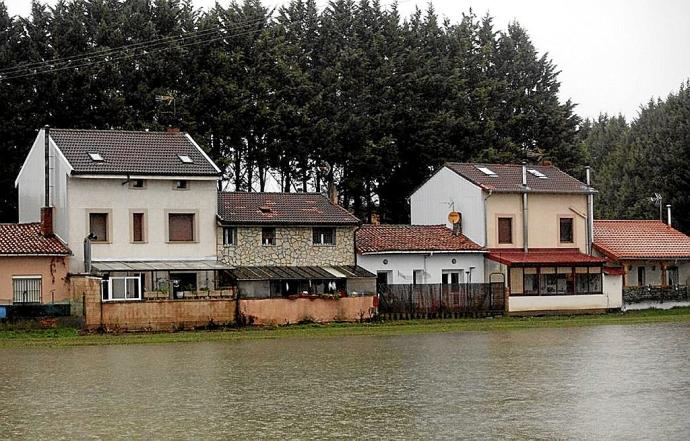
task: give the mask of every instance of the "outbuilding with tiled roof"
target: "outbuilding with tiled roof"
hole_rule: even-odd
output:
[[[379,285],[402,284],[455,284],[473,282],[482,282],[484,278],[484,255],[485,251],[482,247],[459,232],[455,232],[443,225],[408,225],[368,224],[363,226],[356,232],[357,264],[377,275]]]
[[[68,257],[71,253],[65,244],[56,236],[42,234],[40,223],[20,223],[18,224],[0,224],[0,304],[33,303],[41,303],[67,301],[69,297],[68,286]]]
[[[596,220],[594,224],[594,250],[609,260],[611,266],[621,268],[625,273],[624,281],[626,286],[648,286],[687,285],[690,281],[690,237],[659,220]]]

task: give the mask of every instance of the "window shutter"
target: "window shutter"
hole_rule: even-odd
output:
[[[144,242],[143,233],[143,213],[133,213],[133,242]]]
[[[171,213],[169,216],[169,241],[194,241],[194,214],[185,214]]]
[[[512,218],[499,218],[498,221],[498,243],[512,243]]]

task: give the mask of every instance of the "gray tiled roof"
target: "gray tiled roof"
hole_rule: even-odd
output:
[[[184,132],[159,132],[99,130],[51,129],[50,136],[73,168],[73,174],[133,174],[189,176],[212,176],[220,174],[213,163],[199,150]],[[88,153],[98,153],[105,159],[101,162],[92,160]],[[178,155],[188,155],[194,162],[189,164],[181,162]]]
[[[445,163],[446,167],[482,188],[502,192],[522,192],[522,164],[494,164],[454,163]],[[545,175],[545,180],[527,172],[527,185],[531,192],[560,193],[588,193],[588,186],[554,166],[534,165],[527,165],[528,170],[535,170]],[[490,176],[480,171],[478,167],[486,167],[495,173],[495,176]]]
[[[328,198],[319,193],[269,193],[247,192],[219,192],[218,197],[218,214],[223,224],[231,225],[253,224],[276,225],[354,225],[359,224],[359,219],[340,206],[331,203]]]

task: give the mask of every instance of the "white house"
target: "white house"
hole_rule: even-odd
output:
[[[45,129],[39,132],[15,182],[19,195],[19,222],[37,222],[44,216],[52,217],[55,234],[73,250],[70,266],[72,272],[88,271],[90,263],[93,271],[104,275],[106,281],[104,295],[110,299],[141,298],[144,291],[167,291],[176,288],[211,288],[214,280],[214,271],[224,266],[216,262],[216,220],[218,168],[188,134],[177,131],[159,132],[104,130]]]
[[[593,226],[592,203],[596,191],[587,183],[583,183],[552,165],[447,163],[415,191],[410,198],[412,224],[433,225],[447,222],[449,213],[461,218],[461,230],[468,238],[487,249],[484,272],[486,282],[502,274],[509,292],[509,312],[534,313],[548,311],[603,311],[622,307],[622,296],[619,274],[603,274],[604,258],[592,255]]]
[[[378,285],[405,284],[440,284],[451,285],[474,282],[484,282],[484,249],[461,234],[457,234],[443,225],[364,225],[356,232],[357,265],[377,275]]]

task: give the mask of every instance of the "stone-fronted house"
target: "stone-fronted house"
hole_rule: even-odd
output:
[[[221,171],[188,134],[177,131],[159,132],[137,131],[53,129],[45,128],[39,132],[16,180],[19,196],[19,222],[37,222],[44,214],[53,219],[55,235],[74,252],[69,259],[70,270],[75,273],[90,272],[103,276],[103,300],[138,300],[150,295],[172,296],[180,292],[216,289],[216,274],[227,267],[216,262],[216,221],[217,185]]]
[[[690,285],[690,237],[659,220],[596,220],[594,224],[594,251],[609,260],[608,266],[624,273],[623,282],[624,287],[671,287],[681,285]]]
[[[71,253],[65,244],[38,223],[0,224],[0,304],[37,303],[58,303],[68,301],[70,296],[68,279],[69,265],[68,258]]]
[[[591,186],[576,179],[552,165],[447,163],[412,194],[410,198],[412,224],[433,225],[447,223],[449,212],[461,218],[460,227],[463,234],[488,250],[485,262],[485,281],[495,281],[497,276],[502,276],[509,291],[509,312],[528,313],[551,311],[603,311],[621,307],[620,275],[603,275],[604,258],[592,255],[591,245],[593,236],[592,200],[596,192]]]
[[[358,219],[320,193],[264,193],[220,192],[218,198],[217,252],[219,262],[233,268],[229,273],[232,280],[237,286],[242,297],[274,297],[300,295],[338,294],[343,295],[375,293],[375,276],[356,265],[354,238],[360,223]]]
[[[444,225],[406,225],[372,224],[363,226],[356,232],[357,258],[358,265],[377,275],[377,284],[380,289],[386,285],[410,284],[415,285],[431,284],[454,285],[484,281],[484,255],[486,251],[480,246],[461,234],[455,233]]]

